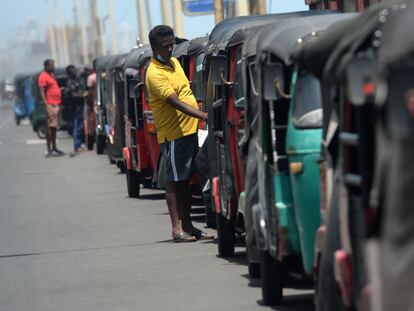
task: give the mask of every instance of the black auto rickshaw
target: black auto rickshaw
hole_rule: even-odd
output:
[[[114,55],[109,57],[106,67],[106,74],[107,90],[106,95],[107,101],[105,110],[108,129],[107,134],[106,146],[108,158],[110,162],[116,164],[121,171],[121,172],[125,172],[125,167],[123,159],[122,150],[125,145],[125,135],[124,112],[124,73],[123,71],[126,54],[121,54],[119,55]]]
[[[106,114],[107,94],[107,71],[106,73],[107,66],[110,56],[104,56],[94,60],[95,67],[96,73],[96,97],[95,116],[95,120],[96,128],[95,132],[96,154],[102,154],[104,153],[107,134],[108,127],[107,126]]]
[[[374,180],[375,163],[383,161],[379,158],[385,147],[375,136],[375,123],[384,116],[378,115],[375,100],[380,97],[381,88],[377,77],[378,65],[378,48],[381,44],[384,26],[391,12],[400,10],[400,1],[391,1],[370,7],[361,15],[350,20],[339,23],[318,38],[304,45],[295,55],[301,65],[320,79],[322,88],[323,114],[323,151],[321,161],[321,170],[327,178],[321,181],[321,195],[325,196],[326,208],[326,224],[321,245],[321,254],[317,272],[317,294],[316,301],[318,310],[340,310],[346,308],[357,310],[367,310],[373,287],[382,286],[375,274],[370,275],[376,280],[371,284],[369,275],[377,260],[371,261],[367,256],[368,250],[374,248],[376,243],[372,243],[380,228],[381,216],[379,205],[383,204],[383,197],[378,195]]]

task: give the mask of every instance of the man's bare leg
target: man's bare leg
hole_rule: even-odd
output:
[[[191,190],[189,186],[189,180],[185,180],[187,181],[181,181],[177,183],[177,193],[181,217],[181,221],[183,230],[190,233],[194,231],[194,226],[192,225],[191,216],[191,207],[192,195]]]
[[[51,128],[50,129],[50,135],[51,137],[50,138],[53,151],[54,150],[58,149],[56,147],[56,136],[57,128],[53,127]]]
[[[172,227],[172,238],[183,231],[180,221],[180,218],[178,206],[178,202],[176,192],[176,182],[166,181],[165,184],[166,193],[165,195],[167,204],[169,211]]]
[[[50,132],[51,128],[47,126],[46,131],[46,137],[47,151],[50,152],[51,152],[51,134]]]

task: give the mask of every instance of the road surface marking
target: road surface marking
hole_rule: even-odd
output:
[[[39,139],[30,139],[26,141],[27,145],[34,145],[45,144],[45,140]]]

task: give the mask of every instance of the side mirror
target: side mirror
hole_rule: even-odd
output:
[[[264,65],[263,70],[263,91],[264,99],[269,101],[272,100],[277,100],[286,95],[283,91],[284,89],[284,78],[283,65],[279,63],[268,64]]]
[[[217,85],[226,84],[228,77],[228,60],[227,56],[223,55],[216,55],[218,56],[213,56],[211,59],[211,64],[212,80],[213,84]]]

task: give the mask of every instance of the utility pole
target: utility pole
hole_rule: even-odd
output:
[[[49,43],[52,55],[52,59],[56,61],[57,61],[57,57],[56,44],[55,30],[54,28],[51,14],[50,1],[47,1],[47,5],[48,23],[48,27]]]
[[[215,18],[215,23],[217,24],[221,22],[224,18],[223,3],[223,1],[221,0],[214,0]]]
[[[117,39],[115,25],[113,15],[113,2],[112,0],[108,0],[109,10],[109,19],[111,31],[111,50],[112,54],[116,54],[118,53],[117,44]]]
[[[97,22],[98,28],[97,26],[98,31],[99,45],[101,51],[101,55],[105,55],[107,54],[106,52],[104,36],[104,32],[103,21],[101,17],[99,17],[99,14],[102,13],[101,7],[101,0],[97,0],[97,9],[98,13],[97,18]]]
[[[250,0],[250,14],[255,15],[259,15],[266,14],[266,0]]]
[[[103,46],[102,42],[101,31],[101,24],[98,16],[97,15],[97,0],[89,0],[90,25],[92,37],[92,51],[93,57],[98,57],[102,56],[104,52],[102,46]]]
[[[236,3],[236,16],[244,16],[249,15],[249,11],[248,0],[237,0]]]
[[[65,66],[69,64],[71,60],[69,54],[68,41],[67,30],[67,26],[65,20],[63,5],[63,2],[59,2],[59,7],[61,23],[62,23],[61,30],[62,45],[63,55],[63,61]]]
[[[173,26],[171,20],[170,11],[169,0],[160,0],[162,9],[163,24],[166,25]]]
[[[136,0],[136,6],[138,22],[138,30],[140,42],[144,44],[148,42],[146,27],[146,12],[145,5],[146,7],[144,0]]]
[[[183,38],[184,36],[184,29],[182,13],[182,4],[181,0],[171,0],[173,1],[173,5],[174,25],[174,31],[176,35],[177,36]]]
[[[84,64],[88,64],[89,63],[88,42],[86,34],[86,26],[84,16],[84,2],[83,0],[79,0],[79,7],[78,12],[79,16],[78,18],[80,23],[81,37],[81,51],[82,59]]]

